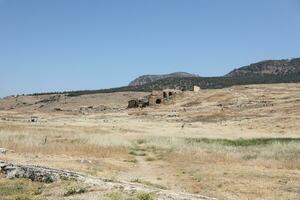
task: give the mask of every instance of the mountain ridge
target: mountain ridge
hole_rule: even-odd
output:
[[[175,78],[192,77],[200,77],[197,75],[185,72],[174,72],[172,73],[167,74],[149,75],[144,75],[140,76],[132,81],[130,82],[128,86],[139,86],[154,82],[165,78],[169,78],[173,77]]]
[[[233,70],[227,74],[223,76],[211,77],[201,77],[197,75],[190,77],[169,77],[160,79],[155,81],[151,81],[147,83],[138,85],[132,85],[120,87],[103,89],[93,90],[79,90],[75,91],[53,92],[43,93],[27,94],[30,95],[55,94],[66,94],[69,96],[76,96],[88,94],[107,93],[117,92],[134,91],[150,92],[152,90],[156,90],[168,88],[181,88],[187,90],[192,90],[195,84],[203,89],[212,89],[230,87],[236,85],[262,84],[281,83],[300,83],[300,58],[293,58],[295,59],[269,60],[262,61],[238,68]],[[191,75],[193,75],[185,72],[178,72],[181,73],[185,73]],[[148,75],[144,75],[145,77],[150,76]]]
[[[267,75],[274,76],[300,76],[300,58],[292,58],[294,59],[269,60],[265,60],[254,63],[244,66],[238,68],[233,70],[221,77],[235,77],[258,76],[269,76]],[[173,72],[175,73],[156,75],[142,75],[130,82],[128,86],[141,86],[159,81],[163,79],[178,78],[200,78],[199,75],[192,74],[185,72]]]
[[[279,76],[294,75],[300,75],[300,58],[294,58],[292,59],[271,60],[266,60],[258,62],[238,68],[233,70],[224,76],[238,76],[259,75],[275,75]]]

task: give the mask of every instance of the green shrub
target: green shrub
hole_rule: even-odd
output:
[[[86,192],[87,190],[84,188],[78,188],[72,187],[70,188],[69,188],[65,191],[64,196],[67,196],[65,197],[77,194],[81,194]]]
[[[152,200],[153,199],[149,193],[144,192],[140,192],[139,194],[138,192],[137,198],[140,200]]]
[[[122,195],[121,194],[120,192],[116,191],[115,191],[111,193],[110,196],[111,200],[121,200]]]
[[[32,200],[30,198],[26,197],[17,197],[16,200]]]

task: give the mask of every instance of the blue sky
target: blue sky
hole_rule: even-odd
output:
[[[0,96],[36,92],[107,88],[126,85],[130,81],[141,74],[155,74],[182,71],[198,74],[202,76],[216,76],[225,74],[234,68],[262,60],[300,57],[300,0],[250,0],[246,1],[234,0],[83,0],[0,0]]]

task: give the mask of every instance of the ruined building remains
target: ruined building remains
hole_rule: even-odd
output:
[[[163,103],[169,100],[175,96],[177,94],[181,92],[181,90],[167,89],[165,90],[155,90],[148,96],[142,99],[133,99],[129,101],[128,102],[128,108],[134,108],[151,106],[158,105]]]
[[[193,89],[194,92],[198,92],[202,89],[198,86],[194,86]]]
[[[149,106],[149,100],[146,98],[142,98],[140,99],[132,99],[128,101],[128,107],[126,108],[141,108]]]

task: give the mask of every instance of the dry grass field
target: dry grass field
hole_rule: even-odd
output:
[[[197,92],[184,92],[164,105],[139,109],[126,109],[127,101],[131,98],[144,96],[148,94],[136,92],[89,95],[74,97],[67,97],[63,95],[26,96],[8,97],[0,100],[0,147],[13,151],[0,155],[0,160],[23,164],[31,164],[75,171],[104,178],[111,181],[126,180],[159,188],[199,194],[220,199],[296,199],[300,199],[300,84],[275,84],[273,85],[260,85],[238,86],[224,89],[208,90]],[[86,186],[75,182],[65,181],[50,183],[40,183],[22,179],[8,179],[0,175],[0,199],[151,199],[155,199],[155,194],[138,193],[124,194],[119,191],[106,191],[94,186]],[[38,117],[36,122],[29,122],[32,116]]]

